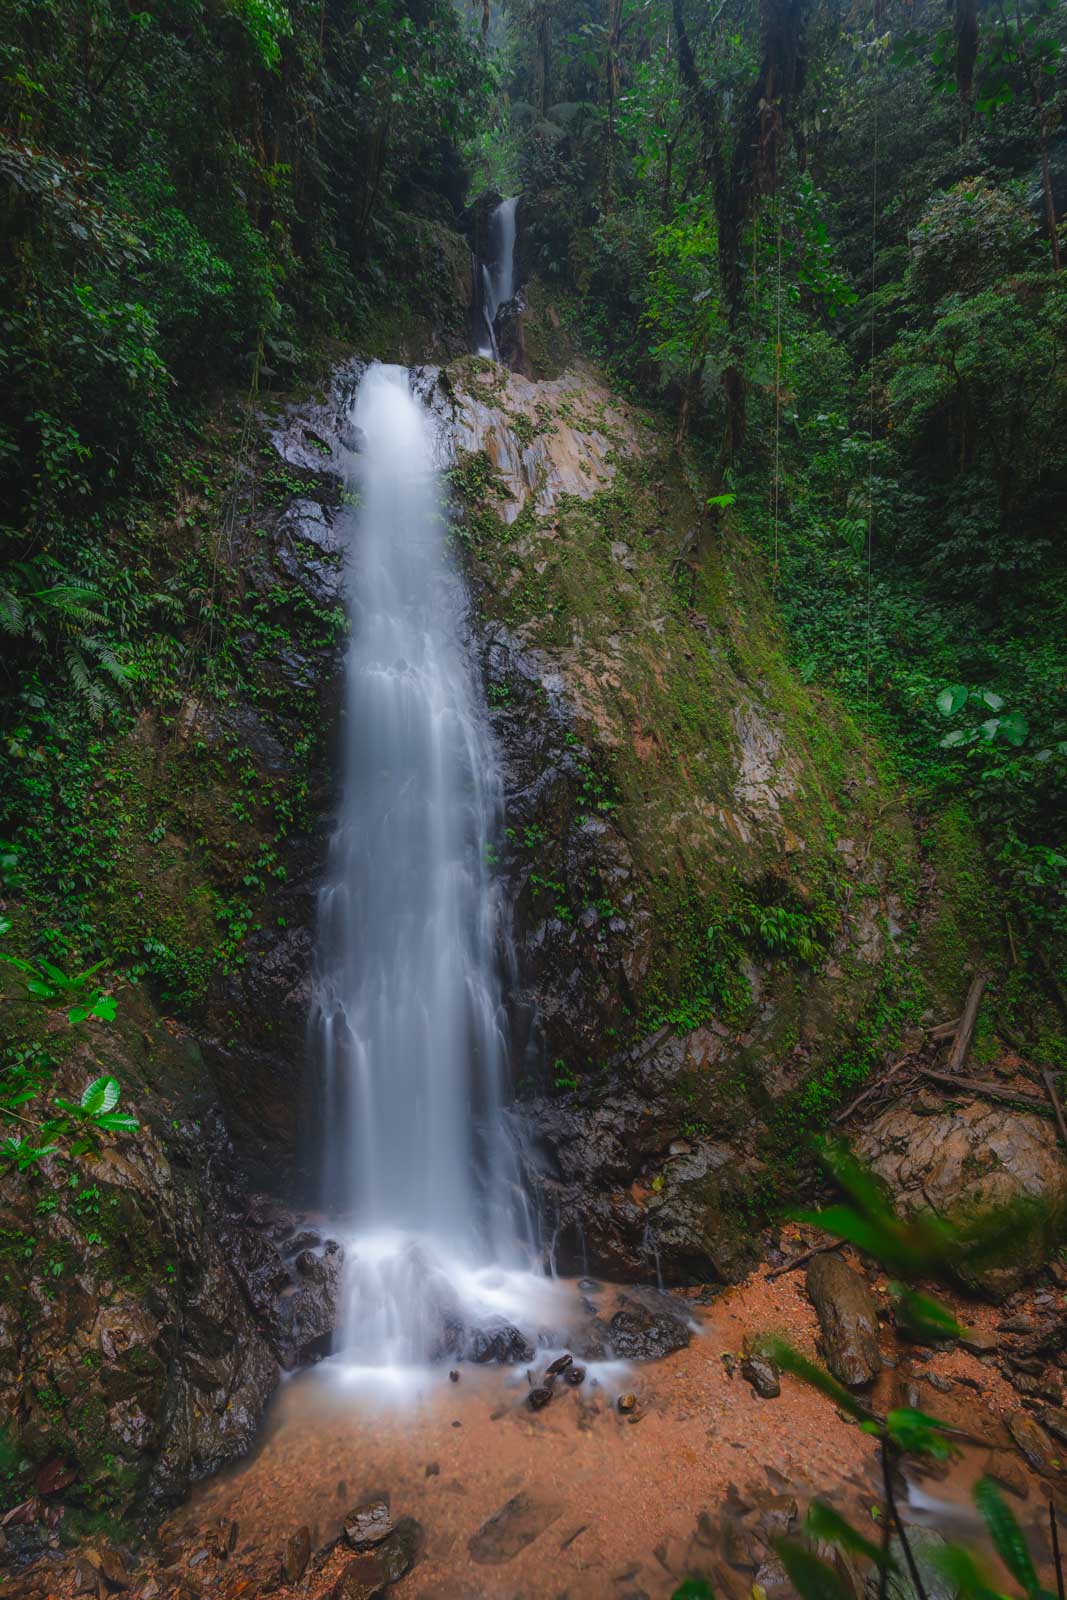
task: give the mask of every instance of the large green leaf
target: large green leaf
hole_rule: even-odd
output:
[[[931,1560],[948,1581],[961,1600],[1009,1600],[1001,1592],[993,1589],[987,1581],[972,1553],[960,1545],[949,1543],[932,1551]]]
[[[115,1112],[102,1114],[94,1118],[96,1126],[107,1131],[135,1131],[140,1125],[136,1118],[128,1114]]]
[[[1018,747],[1025,743],[1029,732],[1029,726],[1026,717],[1021,713],[1016,711],[1000,719],[999,730],[999,736],[1005,739],[1012,745]]]
[[[792,1540],[777,1540],[775,1548],[788,1576],[803,1600],[851,1600],[850,1591],[837,1571],[829,1563],[817,1556],[805,1546]]]
[[[865,1556],[880,1567],[883,1560],[881,1549],[862,1535],[836,1510],[817,1498],[811,1502],[805,1518],[806,1531],[814,1539],[839,1546],[849,1552]],[[890,1566],[894,1565],[890,1557]]]
[[[944,688],[938,695],[936,701],[937,708],[943,716],[950,716],[961,710],[968,700],[968,689],[962,685],[955,685]]]
[[[976,1484],[973,1492],[975,1503],[989,1531],[992,1541],[1006,1568],[1030,1597],[1043,1592],[1023,1533],[1014,1515],[991,1478],[983,1477]]]
[[[81,1097],[81,1110],[90,1117],[97,1118],[106,1113],[113,1111],[120,1098],[120,1086],[117,1079],[111,1076],[106,1076],[96,1079],[86,1087]]]
[[[927,1455],[939,1460],[947,1459],[951,1453],[951,1447],[943,1431],[946,1425],[914,1408],[898,1408],[887,1413],[885,1424],[887,1433],[897,1446],[906,1453]]]
[[[839,1407],[858,1420],[868,1419],[871,1414],[869,1409],[827,1371],[804,1356],[786,1341],[771,1336],[760,1340],[760,1348],[775,1361],[782,1370],[791,1374],[823,1394]]]

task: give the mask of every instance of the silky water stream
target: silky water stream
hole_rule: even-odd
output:
[[[322,1204],[345,1248],[345,1299],[336,1359],[350,1370],[400,1373],[443,1359],[485,1354],[495,1338],[535,1342],[538,1328],[552,1322],[553,1287],[536,1264],[534,1229],[521,1187],[514,1132],[507,1110],[507,1024],[500,975],[508,922],[489,864],[503,808],[499,763],[466,640],[467,602],[462,578],[452,563],[438,480],[434,423],[402,368],[374,364],[361,380],[351,417],[362,448],[352,459],[352,485],[359,508],[349,513],[351,639],[346,664],[341,803],[319,906],[318,954],[309,1032],[310,1057],[321,1071]]]

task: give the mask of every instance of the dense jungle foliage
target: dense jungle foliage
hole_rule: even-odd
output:
[[[0,870],[26,910],[19,948],[78,971],[103,958],[151,975],[174,1005],[196,988],[152,931],[108,919],[109,865],[129,819],[107,766],[108,739],[145,708],[172,720],[199,674],[226,675],[225,606],[214,582],[233,484],[207,482],[197,453],[212,396],[290,385],[330,337],[369,349],[374,327],[424,296],[426,241],[464,231],[478,193],[522,191],[520,264],[553,289],[576,343],[607,365],[616,383],[671,410],[678,446],[717,475],[703,540],[734,518],[763,549],[802,678],[834,686],[895,753],[918,809],[962,801],[982,827],[1019,979],[1063,1007],[1067,943],[1067,737],[1063,518],[1067,509],[1067,311],[1059,235],[1067,193],[1065,9],[1060,0],[842,5],[825,0],[519,0],[469,11],[446,0],[6,0],[0,37],[0,620],[4,641],[0,713]],[[238,944],[247,921],[238,900],[217,906],[221,950]],[[161,534],[195,500],[189,539]]]

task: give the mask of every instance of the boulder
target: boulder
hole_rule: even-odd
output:
[[[496,1325],[472,1328],[469,1332],[464,1352],[466,1359],[478,1364],[500,1363],[505,1364],[522,1364],[532,1361],[536,1355],[534,1347],[522,1332],[511,1324],[501,1323]]]
[[[390,1512],[388,1496],[375,1496],[347,1513],[343,1520],[343,1535],[346,1542],[356,1550],[365,1551],[378,1545],[393,1532],[394,1526]]]
[[[600,1318],[594,1320],[593,1329],[595,1339],[616,1359],[646,1361],[657,1360],[687,1346],[691,1338],[687,1312],[668,1296],[645,1290],[640,1299],[636,1294],[620,1297],[620,1307],[606,1323]]]
[[[949,1223],[967,1228],[988,1208],[1023,1203],[1035,1206],[1034,1227],[1022,1228],[1013,1236],[1010,1253],[999,1259],[960,1266],[961,1279],[999,1299],[1013,1292],[1044,1265],[1067,1210],[1067,1158],[1058,1148],[1055,1126],[1030,1113],[974,1099],[931,1115],[920,1115],[905,1102],[895,1103],[875,1117],[854,1142],[857,1153],[887,1185],[895,1202],[905,1211],[930,1210]]]
[[[879,1351],[877,1311],[865,1280],[834,1251],[814,1257],[809,1266],[806,1278],[807,1291],[818,1315],[827,1365],[837,1379],[851,1388],[861,1388],[872,1382],[882,1365]]]

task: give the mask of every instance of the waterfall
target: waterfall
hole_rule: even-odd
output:
[[[355,1364],[411,1364],[457,1353],[473,1325],[512,1313],[527,1227],[505,1110],[507,1037],[499,968],[505,921],[490,865],[503,802],[498,757],[466,646],[467,601],[462,580],[452,563],[434,463],[434,426],[402,368],[374,364],[360,382],[351,418],[363,449],[352,457],[352,488],[359,508],[348,513],[351,635],[345,671],[342,798],[319,904],[318,954],[310,1026],[312,1052],[322,1066],[323,1203],[346,1230],[347,1307],[342,1335],[345,1357]]]
[[[482,305],[489,338],[489,347],[481,349],[478,353],[499,358],[494,327],[497,312],[514,294],[514,250],[516,234],[516,210],[519,196],[504,199],[495,209],[490,218],[489,239],[492,256],[492,265],[482,265]]]

